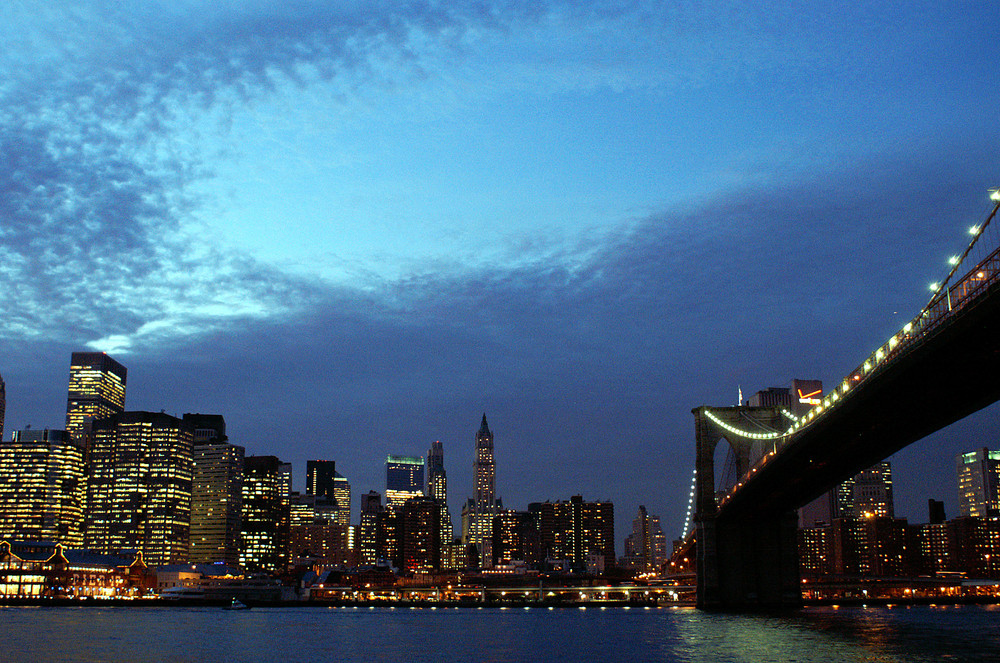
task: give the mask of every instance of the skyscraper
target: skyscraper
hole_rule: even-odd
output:
[[[439,529],[440,547],[443,555],[447,554],[447,547],[452,543],[453,527],[447,499],[447,478],[444,463],[443,444],[439,441],[435,441],[428,452],[427,473],[427,482],[426,495],[437,502],[440,511],[439,520]],[[446,569],[448,565],[446,560],[442,560],[441,567]]]
[[[273,573],[285,570],[287,558],[290,500],[287,489],[287,466],[274,456],[249,456],[244,461],[242,528],[240,562],[244,570],[251,572],[264,571]]]
[[[420,457],[389,455],[386,461],[386,506],[390,508],[401,505],[411,498],[423,496],[424,472],[424,459]]]
[[[958,455],[956,459],[956,468],[960,517],[1000,518],[1000,451],[990,451],[986,447],[974,451]]]
[[[122,550],[137,549],[142,551],[148,563],[158,565],[186,562],[189,556],[192,478],[193,429],[182,420],[165,414],[138,411],[121,413],[92,422],[93,441],[90,451],[90,472],[87,489],[87,525],[85,540],[87,548],[107,554]]]
[[[5,412],[5,384],[1,375],[0,377],[0,441],[3,440]]]
[[[894,517],[894,505],[891,466],[889,461],[882,461],[860,472],[835,488],[835,509],[834,518]]]
[[[336,465],[334,460],[307,460],[306,494],[320,497],[328,499],[334,499],[334,479],[336,475]]]
[[[86,494],[83,480],[84,464],[82,443],[60,430],[14,430],[9,441],[0,441],[0,539],[27,541],[52,541],[68,547],[80,547],[83,543],[83,515]]]
[[[345,477],[336,472],[333,481],[333,493],[336,504],[336,522],[346,527],[350,525],[351,507],[351,485]]]
[[[212,563],[221,562],[234,566],[239,565],[239,545],[241,525],[244,448],[230,444],[226,435],[224,418],[220,415],[187,414],[182,419],[194,429],[192,504],[190,561],[194,563]]]
[[[94,420],[105,418],[124,411],[127,379],[127,369],[105,353],[73,352],[71,358],[66,419],[66,431],[76,439],[81,440],[88,449],[91,425]]]
[[[473,467],[473,480],[474,494],[467,519],[463,523],[463,527],[467,524],[468,530],[462,533],[466,544],[475,544],[482,560],[486,563],[492,559],[491,551],[484,550],[484,546],[491,547],[492,541],[492,524],[494,516],[498,513],[498,504],[495,492],[495,482],[494,439],[484,412],[480,428],[475,435],[475,453]]]
[[[349,481],[336,471],[335,461],[329,460],[307,460],[306,494],[315,496],[323,502],[317,502],[317,508],[324,514],[331,514],[334,521],[345,526],[349,526],[351,509],[350,505],[351,491]]]
[[[638,513],[633,522],[633,533],[627,537],[625,543],[625,563],[641,572],[657,571],[663,563],[667,560],[666,539],[661,527],[659,517],[654,515],[649,515],[645,507],[640,505]]]
[[[359,565],[374,565],[381,554],[378,543],[378,515],[382,511],[381,496],[377,491],[371,491],[361,498],[360,521],[358,530],[357,547]]]

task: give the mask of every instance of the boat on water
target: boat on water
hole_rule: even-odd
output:
[[[234,597],[230,605],[222,607],[225,610],[249,610],[250,606],[240,601]]]

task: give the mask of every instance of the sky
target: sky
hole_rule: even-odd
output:
[[[737,397],[803,377],[834,385],[926,303],[929,283],[947,275],[947,258],[966,247],[966,227],[985,219],[990,188],[999,185],[998,5],[986,2],[791,2],[759,7],[737,2],[334,2],[327,0],[122,2],[6,2],[0,29],[0,368],[7,390],[6,429],[63,428],[70,352],[104,350],[129,368],[127,409],[223,414],[232,443],[294,463],[296,488],[303,489],[306,459],[333,459],[358,496],[383,487],[386,454],[425,455],[434,440],[443,442],[454,522],[471,491],[474,436],[484,411],[495,436],[498,493],[508,508],[579,495],[615,503],[618,553],[640,503],[661,517],[667,537],[680,536],[694,460],[693,407],[735,405]],[[954,454],[999,443],[1000,407],[994,405],[892,457],[898,515],[925,523],[927,498],[944,499],[949,518],[957,514]]]

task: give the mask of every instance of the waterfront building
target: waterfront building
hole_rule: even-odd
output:
[[[1000,518],[1000,451],[990,451],[986,447],[956,456],[956,468],[958,491],[959,516],[965,517]]]
[[[832,526],[828,522],[817,526],[799,528],[797,535],[800,572],[804,576],[821,576],[833,573],[833,549]]]
[[[494,437],[490,429],[484,412],[480,427],[475,436],[475,452],[473,466],[473,483],[474,495],[463,512],[463,543],[475,546],[480,556],[482,566],[488,567],[492,559],[492,525],[494,516],[503,508],[496,496],[496,468],[494,454]]]
[[[410,498],[423,496],[424,472],[424,458],[389,454],[386,461],[386,507],[391,508],[400,506]]]
[[[832,535],[832,573],[849,575],[897,577],[911,574],[910,561],[914,554],[908,549],[907,520],[872,515],[861,518],[851,518],[835,519],[831,525]]]
[[[127,377],[127,369],[105,353],[95,352],[73,352],[71,358],[66,416],[66,430],[70,435],[84,443],[85,449],[89,449],[91,426],[93,421],[124,412]]]
[[[86,493],[84,482],[84,454],[83,443],[61,430],[29,430],[13,431],[9,441],[0,441],[0,539],[27,541],[49,541],[71,547],[82,547]]]
[[[238,565],[241,527],[244,448],[229,443],[225,431],[225,421],[221,415],[187,414],[182,417],[194,430],[190,562],[208,564],[221,563],[233,566]]]
[[[187,561],[190,550],[190,532],[193,467],[193,429],[181,419],[162,413],[137,411],[121,413],[91,422],[93,442],[90,451],[90,474],[87,486],[86,546],[96,552],[109,554],[124,550],[140,550],[149,564],[160,565]]]
[[[156,585],[156,575],[146,566],[141,552],[124,555],[101,554],[90,550],[68,549],[61,544],[49,542],[15,542],[0,539],[0,597],[29,599],[46,598],[137,598],[151,595]]]
[[[290,502],[287,487],[288,476],[287,465],[274,456],[250,456],[245,458],[242,498],[243,507],[240,558],[240,564],[245,571],[278,573],[285,569],[288,559],[288,537]]]
[[[612,502],[586,502],[578,494],[567,501],[536,503],[528,504],[538,526],[541,556],[545,559],[569,560],[576,570],[586,570],[588,555],[592,552],[602,554],[605,568],[612,568],[615,564],[614,537],[614,508]]]

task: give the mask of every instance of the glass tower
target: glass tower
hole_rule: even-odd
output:
[[[1000,451],[991,451],[985,448],[959,455],[956,459],[956,467],[960,516],[967,517],[995,518],[1000,517]]]
[[[76,439],[84,443],[85,449],[89,448],[89,441],[92,421],[124,412],[127,376],[127,369],[105,353],[73,352],[71,358],[66,417],[66,431]]]
[[[61,430],[25,430],[12,432],[10,441],[0,442],[0,539],[24,541],[51,541],[75,548],[83,545],[83,520],[85,493],[83,478],[84,464],[82,444]]]
[[[188,414],[183,418],[194,430],[191,531],[191,548],[190,561],[194,563],[224,563],[235,567],[239,562],[239,543],[241,527],[242,495],[244,448],[230,444],[226,435],[224,418],[220,415]]]
[[[423,495],[424,474],[424,459],[420,457],[389,455],[386,461],[386,506],[390,508],[401,505],[413,497],[419,497]]]
[[[182,420],[167,414],[137,411],[118,414],[92,422],[93,441],[90,450],[90,472],[87,484],[87,526],[85,536],[86,547],[108,555],[123,550],[141,550],[150,565],[159,565],[186,562],[189,556],[193,465],[193,429]]]

